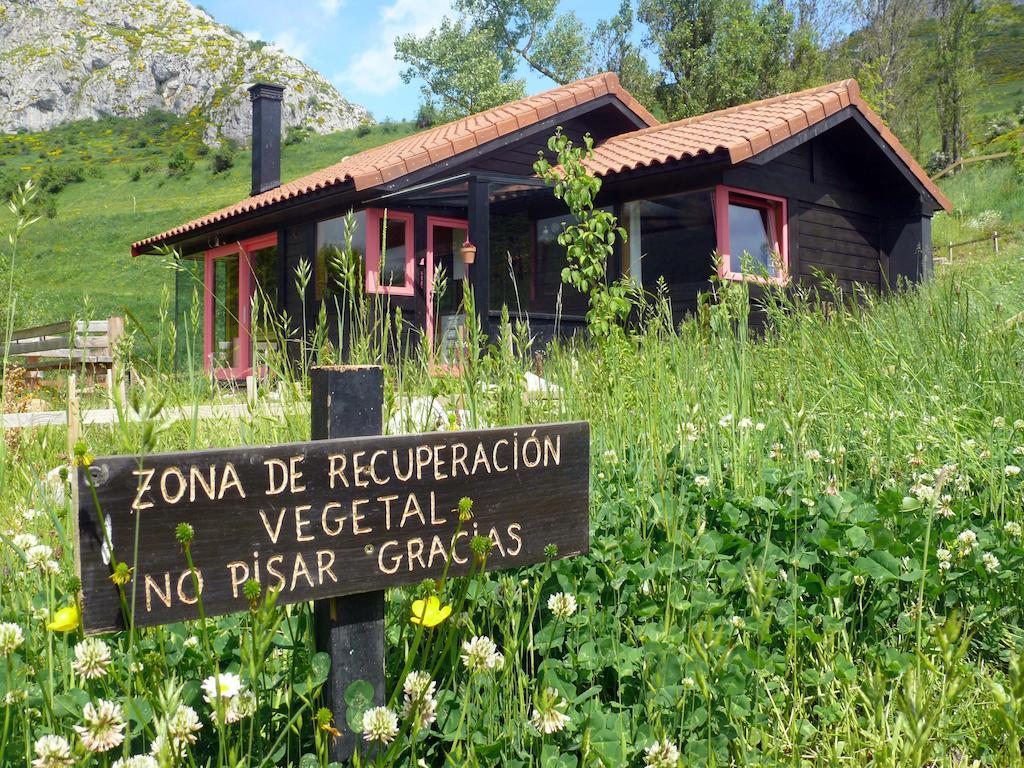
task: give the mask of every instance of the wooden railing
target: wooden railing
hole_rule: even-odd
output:
[[[107,384],[111,385],[111,372],[114,360],[115,345],[124,332],[124,318],[115,316],[104,320],[92,321],[60,322],[13,331],[6,355],[9,362],[25,370],[33,384],[49,384],[44,378],[48,372],[64,370],[79,370],[92,375],[106,374]],[[62,381],[58,378],[51,382],[59,387]]]

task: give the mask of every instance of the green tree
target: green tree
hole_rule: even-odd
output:
[[[444,18],[439,27],[418,38],[410,34],[396,39],[396,57],[407,65],[401,76],[404,82],[423,80],[422,90],[428,113],[438,121],[448,120],[483,110],[522,97],[525,93],[525,82],[513,76],[514,69],[507,67],[495,49],[493,38],[487,30],[474,27],[464,20],[454,21]]]
[[[616,73],[624,87],[649,108],[655,106],[658,77],[648,63],[640,46],[634,42],[634,15],[630,0],[622,0],[618,13],[610,19],[600,21],[596,26],[590,41],[592,56],[591,69],[596,72],[611,71]]]
[[[639,0],[639,18],[648,28],[648,41],[658,56],[662,70],[657,98],[670,118],[681,118],[776,94],[793,85],[791,65],[795,25],[793,15],[779,2],[769,2],[757,7],[751,0]]]
[[[435,103],[443,118],[452,118],[489,108],[525,95],[525,82],[516,75],[521,64],[560,85],[579,78],[587,71],[589,55],[585,25],[572,13],[557,13],[558,0],[458,0],[455,9],[460,16],[458,20],[446,19],[435,29],[420,37],[410,34],[396,39],[396,57],[407,66],[401,75],[406,83],[421,78],[425,100]]]
[[[984,21],[983,13],[976,5],[975,0],[934,0],[934,11],[936,15],[937,31],[933,52],[936,109],[941,140],[941,150],[948,162],[953,163],[960,159],[967,142],[967,123],[972,101],[977,90],[978,76],[975,66],[975,53]]]

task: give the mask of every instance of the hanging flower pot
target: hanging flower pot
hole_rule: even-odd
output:
[[[477,247],[467,239],[462,245],[460,252],[463,260],[465,264],[470,265],[474,263],[477,249]]]

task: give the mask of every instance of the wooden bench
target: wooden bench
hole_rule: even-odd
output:
[[[124,332],[124,318],[115,316],[106,320],[92,321],[61,322],[14,331],[8,352],[9,362],[25,370],[30,384],[36,386],[60,387],[64,385],[61,377],[47,378],[48,374],[63,371],[79,371],[97,381],[102,376],[108,389],[113,385],[112,371],[115,345]]]

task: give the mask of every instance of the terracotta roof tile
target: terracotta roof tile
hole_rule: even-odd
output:
[[[612,93],[648,125],[657,124],[657,120],[622,87],[614,74],[606,72],[515,102],[412,135],[343,159],[339,163],[226,207],[160,234],[135,243],[131,251],[136,254],[184,234],[229,221],[234,217],[348,182],[357,190],[374,187],[431,163],[440,162],[518,129],[533,125],[549,116],[593,100],[601,95]]]
[[[601,176],[719,153],[725,154],[733,165],[765,150],[850,105],[859,111],[942,207],[949,211],[952,205],[890,131],[860,97],[857,81],[848,80],[660,125],[620,84],[615,74],[605,73],[406,137],[343,159],[341,162],[138,243],[131,248],[135,254],[169,239],[232,219],[237,216],[347,182],[357,190],[375,187],[432,163],[441,162],[518,129],[533,125],[545,118],[610,92],[651,127],[614,136],[597,147],[588,165]]]
[[[846,80],[820,87],[734,107],[669,123],[657,125],[612,137],[597,147],[588,165],[597,175],[609,175],[715,153],[727,153],[729,162],[735,164],[748,158],[850,106],[862,114],[937,202],[948,211],[952,204],[881,120],[860,97],[859,86],[855,80]]]

